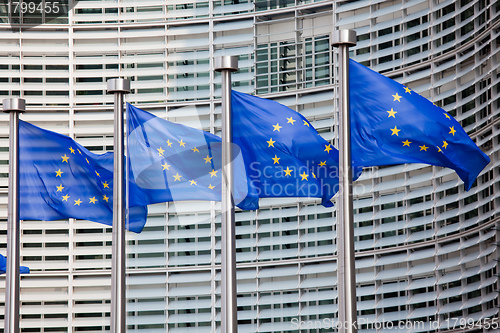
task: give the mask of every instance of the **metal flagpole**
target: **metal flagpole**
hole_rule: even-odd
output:
[[[125,275],[126,271],[125,216],[125,191],[124,176],[125,172],[124,163],[124,111],[123,107],[124,101],[124,95],[130,92],[130,81],[122,78],[112,79],[107,81],[107,93],[114,93],[114,150],[113,203],[112,248],[111,304],[111,316],[110,333],[122,333],[126,332],[126,284]]]
[[[333,32],[332,45],[339,48],[339,62],[340,66],[339,95],[339,179],[340,187],[338,205],[337,223],[338,279],[338,311],[340,326],[339,333],[357,333],[356,290],[355,263],[354,230],[352,192],[352,179],[350,134],[349,73],[349,47],[356,45],[356,32],[352,30],[337,30]]]
[[[3,112],[10,113],[9,152],[9,176],[8,209],[7,234],[7,257],[6,276],[4,329],[6,333],[19,333],[19,303],[20,275],[19,271],[20,267],[20,246],[19,197],[19,113],[25,112],[25,100],[20,98],[3,99]]]
[[[221,223],[222,227],[221,244],[221,276],[221,333],[237,333],[237,299],[236,276],[235,226],[235,216],[233,195],[234,183],[232,147],[231,90],[231,73],[238,70],[238,56],[222,56],[215,58],[215,70],[221,72],[222,80],[222,148],[222,182]]]

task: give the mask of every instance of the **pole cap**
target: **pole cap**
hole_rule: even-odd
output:
[[[219,56],[215,58],[215,71],[217,71],[228,70],[233,72],[238,70],[238,57],[236,56]]]
[[[126,94],[130,93],[130,80],[122,78],[116,78],[114,79],[108,79],[107,84],[107,93],[111,94],[112,93],[122,93]]]
[[[19,98],[11,98],[7,99],[3,99],[3,112],[25,112],[26,107],[25,104],[25,99]]]
[[[339,30],[334,30],[332,36],[332,46],[337,47],[341,45],[351,46],[355,46],[357,43],[357,35],[355,30],[347,29],[343,29]]]

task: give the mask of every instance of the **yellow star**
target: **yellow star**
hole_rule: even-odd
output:
[[[310,127],[309,123],[305,120],[303,120],[305,126]]]
[[[312,173],[314,179],[315,178],[316,180],[316,177],[314,173]]]
[[[180,181],[180,180],[182,176],[177,173],[175,173],[177,174],[172,177],[174,177],[174,181]]]
[[[164,156],[164,151],[161,147],[157,149],[159,156]]]
[[[168,146],[168,147],[172,147],[172,143],[168,140],[166,142]]]
[[[388,117],[392,117],[395,118],[395,115],[397,112],[393,110],[393,109],[392,107],[390,111],[386,111],[390,114],[389,115]]]
[[[210,177],[217,177],[217,172],[219,171],[213,170],[210,172],[208,173],[212,176]]]
[[[179,141],[177,142],[181,145],[179,146],[185,147],[185,144],[182,139]]]
[[[96,170],[95,172],[98,177],[100,177],[100,175]]]
[[[285,174],[285,176],[291,176],[291,172],[294,171],[287,166],[287,168],[288,169],[284,170]]]
[[[423,151],[421,150],[426,151],[427,151],[428,147],[424,145],[420,146],[418,147],[420,147],[420,151]]]
[[[441,148],[439,146],[435,146],[438,148],[438,152],[442,152]]]
[[[326,161],[323,161],[319,163],[320,168],[322,166],[326,166]]]
[[[280,132],[280,128],[281,128],[283,127],[279,125],[279,123],[275,124],[277,125],[273,125],[274,128],[273,131],[277,131]]]
[[[325,150],[323,150],[327,152],[327,153],[331,152],[329,151],[332,150],[331,144],[327,144],[329,145],[325,145]]]
[[[104,188],[109,188],[109,183],[108,185],[107,181],[103,182],[102,181],[103,187]]]
[[[450,116],[445,112],[444,114],[447,119],[450,119]]]
[[[401,142],[403,143],[403,147],[406,146],[410,147],[410,143],[412,143],[407,139],[408,140]]]
[[[411,89],[407,88],[409,87],[404,87],[405,91],[405,93],[407,93],[411,94]]]
[[[398,100],[396,101],[400,102],[400,100],[402,97],[403,96],[399,96],[397,92],[396,95],[391,95],[394,97],[394,101]]]
[[[78,151],[80,155],[82,155],[81,151],[78,149],[76,150]]]
[[[73,154],[75,153],[75,150],[71,147],[69,147],[70,152]]]
[[[391,137],[392,135],[396,135],[398,136],[399,131],[401,131],[399,128],[398,130],[396,125],[393,130],[392,128],[391,130],[392,132]]]
[[[198,148],[196,147],[191,149],[193,152],[199,152]]]
[[[60,169],[56,171],[56,177],[61,177],[61,176],[64,172],[63,173]]]
[[[211,163],[211,161],[213,157],[209,157],[209,156],[208,154],[206,158],[204,158],[205,162],[205,165],[207,163]]]
[[[308,176],[305,172],[304,170],[303,174],[301,174],[299,175],[303,178],[300,180],[304,181],[302,180],[308,180]]]
[[[68,163],[69,158],[66,154],[63,156],[61,156],[62,160],[62,162],[64,162]]]
[[[97,200],[95,197],[95,196],[91,198],[89,198],[90,202],[88,202],[94,204],[98,201]]]
[[[271,137],[269,141],[265,141],[270,145],[267,147],[274,147],[274,143],[277,141],[273,141]]]
[[[196,181],[194,180],[188,180],[190,181],[190,185],[197,185]]]
[[[212,190],[213,189],[216,187],[210,184],[208,187],[208,188]]]
[[[445,148],[446,149],[448,145],[449,144],[445,141],[443,141],[443,148]]]
[[[68,195],[66,195],[62,197],[62,201],[67,201],[70,196]]]
[[[62,183],[61,185],[56,187],[57,188],[57,192],[62,192],[62,191],[65,187],[62,186]]]
[[[103,201],[104,199],[107,203],[109,201],[109,197],[108,197],[105,195],[103,195]]]
[[[85,159],[88,164],[90,164],[89,160],[86,158]]]
[[[79,199],[77,200],[73,200],[75,201],[74,205],[76,205],[81,206],[79,205],[83,202]]]
[[[454,137],[455,132],[456,134],[456,129],[455,131],[454,126],[452,126],[451,128],[450,126],[450,130],[449,134],[452,134]]]
[[[163,170],[169,170],[169,167],[172,166],[167,163],[167,162],[164,164],[162,164]]]
[[[277,156],[276,154],[274,158],[272,158],[274,162],[273,164],[279,164],[280,157],[279,159]]]
[[[291,123],[293,126],[295,121],[297,121],[292,118],[294,117],[287,118],[288,122],[286,123]]]

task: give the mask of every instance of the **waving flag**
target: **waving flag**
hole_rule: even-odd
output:
[[[221,176],[222,146],[220,137],[206,132],[159,118],[127,103],[128,121],[128,147],[130,162],[130,172],[132,185],[130,190],[131,200],[135,206],[162,202],[186,200],[206,200],[221,201]],[[247,195],[247,180],[245,174],[245,167],[238,148],[233,145],[234,167],[237,173],[235,177],[235,203],[239,204]]]
[[[240,147],[247,169],[247,175],[251,188],[250,192],[256,192],[261,197],[321,197],[323,206],[332,206],[331,199],[338,190],[338,151],[331,144],[321,137],[307,119],[295,111],[277,102],[241,93],[236,91],[232,91],[233,131],[234,143]],[[354,169],[353,175],[355,179],[360,175],[361,169]],[[252,198],[247,198],[248,206],[255,206],[257,202],[251,202]]]
[[[450,168],[455,170],[464,183],[466,190],[470,189],[481,170],[489,163],[490,159],[477,147],[457,121],[446,112],[415,92],[393,80],[377,73],[350,59],[351,146],[352,151],[353,163],[360,166],[377,166],[407,163],[423,163]]]
[[[113,153],[98,155],[92,153],[69,137],[45,130],[20,120],[19,131],[20,180],[20,220],[44,220],[48,221],[69,218],[77,218],[112,225],[113,176]],[[130,212],[130,224],[126,226],[131,231],[140,232],[146,223],[147,207],[131,207]]]

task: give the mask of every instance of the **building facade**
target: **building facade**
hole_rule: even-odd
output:
[[[453,170],[416,164],[366,169],[354,186],[357,292],[361,332],[387,332],[396,327],[417,332],[455,331],[487,332],[486,322],[498,322],[498,244],[500,240],[500,3],[492,0],[389,0],[385,1],[243,0],[205,0],[79,1],[67,14],[45,24],[21,30],[9,24],[7,10],[0,10],[0,59],[0,98],[25,97],[29,111],[20,118],[44,128],[68,135],[96,153],[113,150],[113,97],[106,94],[106,79],[127,76],[133,83],[126,101],[166,119],[220,134],[220,75],[213,72],[214,56],[239,55],[239,71],[233,74],[234,89],[276,100],[304,114],[324,138],[337,145],[338,68],[336,50],[330,46],[332,29],[356,29],[359,43],[351,49],[351,58],[406,85],[451,113],[492,160],[468,193]],[[337,317],[336,209],[321,207],[319,200],[306,198],[262,199],[259,210],[236,212],[239,332],[331,332]],[[128,332],[215,332],[220,329],[220,203],[187,201],[150,205],[148,221],[142,234],[128,233],[127,322]],[[21,221],[21,263],[33,271],[21,279],[21,332],[100,332],[109,330],[111,245],[111,228],[97,223],[72,219],[59,221]],[[8,115],[0,114],[0,242],[5,254],[8,181]],[[0,277],[0,290],[5,287],[4,277]]]

